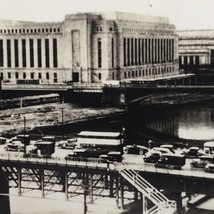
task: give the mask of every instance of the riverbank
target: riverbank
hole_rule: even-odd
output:
[[[0,112],[0,134],[3,136],[10,135],[14,135],[25,131],[28,132],[36,128],[48,126],[54,126],[71,123],[75,121],[87,120],[88,118],[104,117],[114,113],[121,113],[125,111],[121,108],[89,107],[81,107],[75,104],[67,103],[50,103],[41,105],[27,107],[2,110]]]

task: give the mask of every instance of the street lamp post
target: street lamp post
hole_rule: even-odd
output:
[[[24,122],[24,136],[26,133],[26,118],[23,114]]]

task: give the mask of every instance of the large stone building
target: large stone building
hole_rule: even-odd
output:
[[[146,16],[142,15],[116,12],[110,13],[78,13],[65,16],[65,20],[61,22],[43,23],[16,21],[0,21],[0,71],[3,81],[13,83],[20,82],[32,82],[37,81],[44,84],[51,83],[64,83],[70,81],[82,83],[98,83],[107,80],[116,80],[137,78],[140,79],[147,79],[170,76],[178,74],[178,38],[176,34],[174,25],[169,24],[169,19],[164,17]]]
[[[185,30],[183,31],[179,31],[177,32],[179,37],[179,62],[180,68],[188,70],[196,71],[199,67],[214,65],[214,30]]]

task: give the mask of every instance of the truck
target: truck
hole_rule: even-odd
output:
[[[37,142],[28,149],[27,147],[26,151],[23,156],[24,157],[28,158],[28,157],[45,158],[51,158],[52,155],[55,151],[55,142],[49,141],[50,142],[46,141],[41,141]]]
[[[157,162],[155,163],[155,167],[166,168],[182,169],[180,168],[185,165],[186,161],[186,160],[184,155],[172,154],[162,154]]]

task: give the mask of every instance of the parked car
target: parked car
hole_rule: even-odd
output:
[[[143,158],[145,162],[151,163],[155,163],[160,159],[161,153],[159,152],[153,152],[148,154]]]
[[[13,141],[11,142],[10,142],[4,147],[5,151],[12,151],[23,152],[25,148],[24,143],[23,145],[21,141]]]
[[[72,138],[72,139],[63,140],[58,143],[58,148],[67,149],[74,149],[76,147],[77,143],[77,139],[76,138]]]
[[[214,171],[214,164],[209,163],[205,166],[204,171],[206,172],[213,173]]]
[[[138,154],[142,155],[146,154],[149,150],[147,147],[139,145],[135,145],[135,144],[133,145],[127,145],[125,146],[123,151],[124,151],[125,154]]]
[[[204,154],[201,150],[200,152],[200,148],[198,147],[191,147],[187,149],[184,149],[181,153],[182,155],[186,155],[184,156],[188,158],[193,158],[198,157],[204,155]]]
[[[181,169],[181,167],[185,165],[185,157],[184,155],[170,154],[163,154],[159,157],[161,158],[155,163],[155,167],[168,168]]]
[[[112,151],[107,154],[104,154],[99,156],[99,160],[102,162],[121,162],[123,158],[122,155],[122,153],[117,151]]]
[[[0,144],[5,144],[7,141],[7,139],[3,137],[0,136]]]
[[[214,163],[214,156],[212,155],[203,155],[198,158],[193,159],[190,164],[192,168],[193,167],[200,168],[205,168],[205,166],[209,163]]]
[[[173,150],[169,148],[155,147],[151,149],[152,153],[153,151],[157,152],[160,152],[162,154],[174,154],[175,153],[174,150]]]
[[[74,148],[73,153],[69,154],[65,157],[65,160],[69,160],[78,161],[85,160],[89,157],[88,154],[87,150],[86,149],[76,148],[78,149],[75,149]]]

